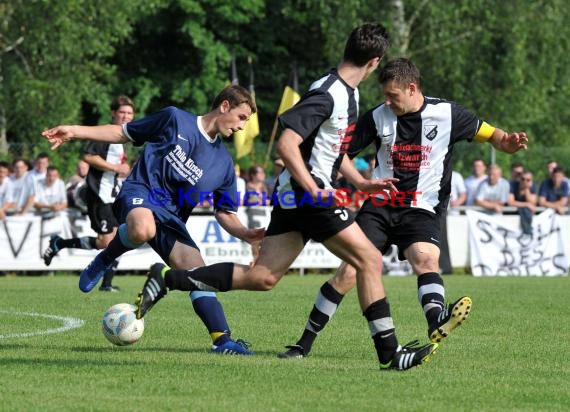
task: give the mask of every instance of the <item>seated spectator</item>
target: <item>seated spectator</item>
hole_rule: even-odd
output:
[[[474,205],[477,192],[480,184],[487,178],[486,171],[486,166],[485,162],[481,159],[475,159],[472,164],[472,175],[468,176],[464,182],[466,189],[466,200],[465,205],[470,206]]]
[[[0,220],[2,220],[17,206],[13,200],[13,193],[12,182],[9,176],[10,170],[9,163],[2,161],[0,164]]]
[[[246,180],[247,201],[249,205],[253,205],[257,203],[262,204],[263,200],[263,194],[265,194],[265,198],[269,198],[268,190],[267,186],[265,182],[266,177],[264,169],[260,166],[252,166],[248,171],[248,176]]]
[[[451,184],[450,201],[448,207],[448,213],[455,215],[459,214],[459,210],[457,208],[465,204],[467,197],[467,191],[465,183],[463,178],[461,174],[456,171],[452,171]]]
[[[548,178],[543,181],[540,187],[539,194],[539,206],[553,209],[559,214],[564,214],[567,212],[569,196],[570,196],[568,180],[566,180],[565,171],[562,167],[557,166],[553,169],[551,177]]]
[[[46,176],[47,169],[49,165],[49,157],[47,153],[43,152],[38,154],[33,164],[33,168],[29,172],[29,178],[33,179],[36,183],[40,180],[45,178]]]
[[[490,166],[488,178],[481,183],[478,189],[475,201],[475,205],[482,207],[486,213],[502,213],[504,207],[508,201],[510,190],[510,186],[508,181],[502,177],[502,169],[497,165],[495,164]]]
[[[511,164],[510,172],[511,174],[509,182],[509,183],[511,187],[511,192],[515,184],[518,184],[524,172],[524,167],[522,163],[517,161],[516,161],[512,163]]]
[[[35,182],[33,178],[28,175],[28,163],[22,159],[15,159],[13,162],[13,171],[14,173],[12,177],[13,197],[11,201],[15,202],[15,215],[22,215],[32,210],[35,192]]]
[[[519,179],[511,187],[511,191],[509,195],[508,205],[511,206],[516,207],[520,218],[521,229],[524,234],[532,235],[532,222],[533,216],[536,210],[537,198],[534,188],[533,175],[530,171],[524,171]]]
[[[58,212],[66,208],[67,208],[67,196],[64,183],[60,178],[58,169],[53,166],[49,166],[46,173],[46,177],[38,181],[36,187],[36,192],[34,206],[38,212]]]

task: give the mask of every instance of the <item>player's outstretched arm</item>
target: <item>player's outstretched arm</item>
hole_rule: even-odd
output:
[[[124,143],[128,141],[128,139],[124,134],[121,125],[117,125],[109,124],[110,125],[92,126],[68,125],[60,125],[42,132],[42,135],[52,144],[51,149],[54,150],[66,142],[73,140],[87,140],[108,143]]]
[[[260,241],[263,237],[265,233],[265,228],[258,228],[250,229],[243,225],[235,213],[226,212],[221,210],[216,212],[215,217],[219,224],[231,235],[251,244]]]

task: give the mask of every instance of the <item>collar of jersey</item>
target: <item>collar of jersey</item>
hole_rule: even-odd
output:
[[[197,119],[197,124],[198,128],[202,135],[208,142],[213,143],[218,139],[219,135],[220,134],[215,134],[217,135],[213,138],[210,138],[210,137],[203,128],[201,121],[202,117],[203,116],[198,116]]]

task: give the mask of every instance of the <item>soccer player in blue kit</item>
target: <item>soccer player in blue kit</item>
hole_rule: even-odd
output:
[[[169,265],[178,268],[194,268],[205,264],[198,248],[187,231],[186,222],[195,206],[203,204],[205,198],[213,197],[216,219],[228,233],[250,243],[261,240],[265,229],[249,229],[240,222],[236,214],[238,205],[236,179],[233,161],[221,140],[244,127],[252,113],[256,113],[256,105],[248,91],[234,84],[223,89],[214,100],[210,112],[202,116],[189,113],[174,107],[169,107],[138,120],[121,125],[82,126],[74,125],[61,125],[41,133],[52,143],[52,151],[69,140],[86,140],[113,143],[131,142],[137,146],[145,145],[144,152],[125,181],[114,205],[114,211],[121,224],[115,237],[80,275],[79,288],[86,293],[92,290],[117,257],[147,242]],[[233,341],[221,305],[212,291],[197,291],[190,294],[194,309],[208,329],[213,342],[212,351],[225,354],[251,354],[242,340]]]

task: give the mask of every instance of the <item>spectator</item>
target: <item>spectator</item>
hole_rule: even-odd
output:
[[[25,160],[18,158],[13,161],[13,169],[14,173],[12,177],[13,197],[11,201],[15,202],[15,215],[22,215],[30,211],[33,207],[35,192],[35,183],[33,178],[28,175],[28,164]]]
[[[34,206],[39,213],[48,212],[58,212],[66,208],[67,208],[67,197],[64,183],[60,178],[58,169],[53,166],[48,166],[45,178],[38,181],[36,185],[36,193]]]
[[[466,194],[467,196],[465,204],[469,206],[475,205],[475,200],[478,188],[483,181],[487,178],[486,171],[486,166],[485,161],[479,158],[474,160],[472,164],[472,175],[468,176],[464,181],[466,189]]]
[[[490,166],[488,178],[481,183],[477,191],[475,204],[485,209],[485,212],[490,213],[502,213],[503,208],[508,201],[510,190],[510,186],[508,181],[502,177],[502,169],[497,165],[495,164]]]
[[[510,206],[517,207],[517,211],[520,217],[521,230],[525,234],[532,235],[532,219],[536,209],[537,200],[536,191],[534,188],[533,175],[530,171],[524,171],[519,180],[511,188],[511,192],[509,195],[508,205]]]
[[[267,178],[266,181],[266,185],[268,189],[268,196],[272,195],[274,190],[277,183],[277,180],[279,177],[284,168],[284,163],[282,159],[280,158],[276,158],[273,163],[273,171],[272,175]]]
[[[250,167],[248,171],[248,175],[246,185],[247,197],[247,201],[249,205],[255,205],[259,203],[261,205],[263,202],[263,194],[266,194],[265,198],[269,198],[268,194],[267,196],[268,190],[267,186],[265,182],[266,177],[264,169],[260,165]]]
[[[524,167],[522,163],[517,161],[511,163],[510,171],[511,175],[509,181],[510,186],[512,191],[514,184],[519,182],[524,172]]]
[[[559,214],[564,214],[567,212],[568,202],[570,194],[568,181],[566,180],[565,171],[562,167],[557,166],[552,171],[551,177],[548,178],[543,181],[540,187],[539,194],[539,206],[553,209]]]
[[[43,152],[38,155],[34,161],[33,169],[29,171],[29,178],[31,178],[36,182],[46,177],[47,169],[49,165],[49,157],[47,153]]]
[[[14,209],[16,205],[13,199],[13,193],[12,182],[9,176],[10,170],[9,163],[2,161],[0,164],[0,220],[3,220],[10,211]]]
[[[546,165],[548,173],[548,176],[552,176],[554,169],[558,167],[558,165],[556,161],[554,160],[549,160]]]
[[[463,205],[466,203],[467,195],[467,191],[465,182],[461,174],[456,171],[452,171],[451,184],[450,201],[448,207],[448,214],[458,215],[459,211],[458,207]]]

